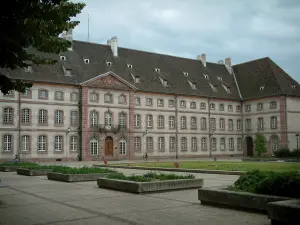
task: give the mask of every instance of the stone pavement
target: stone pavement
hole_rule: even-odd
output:
[[[206,206],[201,205],[197,199],[197,190],[188,190],[138,195],[98,188],[95,182],[71,183],[66,183],[47,180],[46,176],[38,177],[29,177],[17,175],[15,172],[9,173],[0,172],[0,179],[11,187],[9,188],[0,188],[0,225],[115,225],[150,225],[155,224],[162,225],[166,225],[170,224],[175,225],[240,225],[244,224],[257,225],[269,225],[270,223],[266,215],[252,213]],[[237,179],[237,176],[229,175],[199,174],[194,174],[198,177],[203,177],[205,186],[221,186],[231,184]],[[148,171],[117,169],[127,174],[141,174]]]

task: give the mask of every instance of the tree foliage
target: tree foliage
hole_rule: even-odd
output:
[[[68,0],[9,0],[0,6],[0,81],[0,90],[5,94],[10,90],[16,90],[24,93],[25,87],[32,86],[19,80],[12,80],[3,72],[7,70],[26,67],[29,65],[50,64],[55,63],[55,60],[30,53],[27,50],[30,46],[42,52],[59,54],[57,53],[65,51],[71,46],[71,42],[58,37],[62,32],[73,28],[80,22],[76,21],[71,21],[71,18],[77,16],[86,5],[82,3],[73,3]]]
[[[263,135],[259,133],[256,133],[255,135],[255,139],[254,143],[255,147],[255,151],[256,151],[258,156],[260,156],[267,151],[265,139]]]

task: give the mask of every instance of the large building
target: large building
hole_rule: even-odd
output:
[[[6,95],[0,94],[1,139],[0,150],[0,160],[13,159],[17,153],[22,158],[42,161],[59,159],[66,160],[106,160],[141,159],[147,151],[148,158],[171,158],[221,156],[253,156],[254,152],[253,142],[255,133],[259,132],[264,135],[267,145],[267,154],[271,155],[281,147],[296,148],[296,134],[300,129],[300,93],[299,84],[286,73],[268,57],[232,66],[230,58],[214,63],[206,61],[206,55],[202,54],[195,59],[189,59],[117,47],[119,42],[115,36],[104,45],[72,40],[72,32],[65,32],[62,37],[72,41],[72,48],[58,55],[45,55],[59,60],[55,65],[32,66],[7,72],[8,77],[32,82],[33,86],[23,94],[13,91]]]

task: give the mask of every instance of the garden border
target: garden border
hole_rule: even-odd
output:
[[[99,173],[81,174],[68,174],[49,172],[51,173],[47,173],[47,178],[50,180],[52,180],[66,182],[77,182],[94,181],[98,181],[96,180],[100,177],[104,177],[110,174],[111,173]]]
[[[16,172],[18,172],[16,173],[20,175],[31,176],[42,176],[47,175],[47,173],[51,172],[54,170],[50,168],[39,168],[41,169],[37,168],[36,169],[32,168],[18,168]]]

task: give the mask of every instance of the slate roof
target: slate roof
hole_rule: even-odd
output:
[[[30,81],[37,81],[64,84],[73,84],[78,85],[83,82],[102,74],[111,71],[135,86],[138,90],[148,92],[171,93],[184,95],[207,96],[229,99],[235,99],[239,101],[240,97],[234,80],[234,76],[229,73],[223,64],[207,62],[206,67],[198,60],[141,51],[118,47],[118,58],[114,58],[110,47],[111,46],[79,41],[73,41],[73,50],[59,54],[66,57],[66,61],[61,61],[59,55],[42,54],[58,60],[58,64],[48,65],[33,66],[33,73],[29,73],[22,69],[18,69],[10,72],[10,77]],[[294,80],[281,69],[269,58],[264,58],[253,61],[233,66],[233,67],[243,98],[252,98],[270,95],[276,90],[276,94],[291,94],[300,95],[299,87],[298,83]],[[72,77],[65,76],[63,68],[71,70]],[[159,78],[160,77],[168,82],[168,86],[164,87]],[[141,83],[135,83],[132,75],[139,77]],[[231,93],[227,93],[221,84],[231,88]],[[265,91],[260,91],[259,86],[265,83]],[[192,89],[188,81],[196,84],[196,89]],[[212,91],[211,84],[217,87],[217,92]],[[160,73],[155,72],[154,68],[160,68]],[[89,59],[89,65],[84,62],[85,58]],[[209,75],[209,80],[205,79],[204,74]],[[132,69],[128,68],[127,64],[132,64]],[[183,72],[188,72],[188,77],[184,76]],[[107,65],[107,61],[112,63],[111,67]],[[296,85],[296,88],[291,88],[290,84]],[[221,77],[221,81],[216,78]]]

